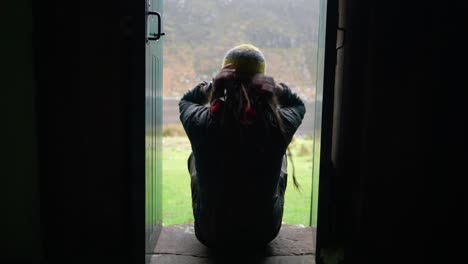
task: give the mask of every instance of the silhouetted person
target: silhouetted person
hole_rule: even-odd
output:
[[[195,221],[195,233],[198,240],[208,247],[220,248],[234,245],[250,246],[265,245],[276,237],[280,229],[283,215],[284,195],[287,184],[287,166],[286,151],[305,114],[305,107],[301,99],[284,84],[275,84],[274,79],[265,75],[265,60],[263,54],[255,46],[244,44],[229,50],[224,58],[222,70],[216,75],[212,82],[202,82],[184,94],[179,104],[180,118],[192,147],[192,153],[188,160],[188,167],[191,177],[192,204]]]

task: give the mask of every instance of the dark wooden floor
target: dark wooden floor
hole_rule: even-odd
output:
[[[234,248],[229,252],[222,255],[216,255],[198,241],[195,237],[192,225],[176,225],[178,226],[165,227],[161,234],[153,254],[146,256],[151,259],[151,264],[214,264],[237,263],[268,264],[315,264],[315,228],[286,225],[283,226],[278,236],[263,250],[248,253],[243,251],[242,247]]]

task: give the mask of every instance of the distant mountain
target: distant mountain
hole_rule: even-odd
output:
[[[317,37],[318,33],[319,0],[196,0],[164,0],[164,30],[167,34],[164,38],[164,96],[179,96],[202,80],[209,80],[219,71],[222,59],[227,50],[236,45],[244,43],[250,43],[260,48],[265,55],[267,62],[267,74],[272,75],[276,80],[284,82],[300,93],[303,97],[311,97],[315,86]]]

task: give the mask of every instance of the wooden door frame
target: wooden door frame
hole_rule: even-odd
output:
[[[330,232],[336,224],[333,215],[330,211],[331,196],[335,187],[331,181],[330,175],[336,173],[331,165],[332,132],[333,122],[334,94],[336,57],[336,32],[338,25],[338,0],[328,0],[327,3],[326,31],[323,93],[320,171],[319,177],[320,187],[319,192],[316,247],[317,251],[316,260],[318,264],[322,260],[318,257],[321,253],[320,247],[323,246],[327,247],[332,244],[340,243],[335,233]],[[141,162],[144,158],[144,140],[140,140],[144,134],[144,118],[141,114],[144,109],[144,104],[141,99],[144,98],[144,82],[145,78],[144,73],[144,61],[134,59],[132,71],[137,78],[133,79],[133,87],[143,87],[142,89],[132,89],[132,115],[134,125],[131,130],[132,132],[132,141],[137,142],[132,148],[132,175],[143,175],[143,177],[132,177],[132,210],[133,214],[132,219],[133,224],[132,228],[134,232],[132,246],[133,260],[141,260],[144,248],[144,227],[144,192],[145,188],[144,175],[144,166]],[[134,52],[144,57],[144,45],[133,45]],[[139,25],[146,23],[146,14],[145,12],[142,18],[138,17]],[[133,28],[139,32],[142,28]],[[145,5],[142,9],[146,12],[146,7]],[[138,12],[139,15],[144,12]]]
[[[126,4],[133,5],[132,12],[136,23],[132,23],[132,30],[139,33],[134,35],[133,43],[129,43],[130,51],[132,55],[130,60],[132,76],[132,87],[140,87],[136,89],[131,89],[130,100],[132,125],[130,129],[131,140],[131,168],[132,177],[131,188],[132,214],[131,218],[132,240],[132,263],[141,263],[145,247],[144,231],[145,221],[145,176],[144,154],[145,146],[145,120],[143,115],[145,106],[144,100],[145,96],[145,47],[144,38],[135,36],[145,35],[146,21],[146,0],[140,2],[127,0]],[[336,44],[337,37],[336,32],[338,25],[338,0],[327,0],[326,31],[323,94],[320,166],[319,183],[320,181],[318,208],[316,258],[317,263],[322,263],[320,258],[321,248],[340,244],[339,234],[332,232],[337,225],[330,206],[333,202],[331,196],[335,187],[332,181],[332,175],[336,172],[331,163],[332,138],[335,78],[335,68],[337,59]]]
[[[336,177],[338,173],[337,167],[333,165],[332,148],[339,148],[340,146],[332,145],[338,135],[333,133],[334,122],[338,121],[334,115],[336,108],[335,101],[337,94],[335,94],[336,84],[335,86],[337,59],[337,35],[339,12],[338,13],[339,0],[328,0],[326,9],[325,42],[323,80],[323,94],[322,113],[321,136],[319,184],[317,223],[316,248],[316,263],[320,264],[325,263],[321,256],[327,251],[339,249],[342,247],[342,235],[339,230],[340,226],[337,220],[337,210],[336,206],[337,190],[337,184]]]

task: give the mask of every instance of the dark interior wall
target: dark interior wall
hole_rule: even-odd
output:
[[[90,258],[108,263],[129,263],[137,250],[142,261],[144,257],[144,244],[136,244],[132,241],[144,241],[144,170],[144,156],[134,156],[144,152],[144,60],[145,56],[144,27],[144,1],[137,3],[130,1],[100,1],[61,3],[39,1],[33,8],[35,19],[34,45],[37,88],[40,180],[41,188],[41,216],[46,259],[50,262],[58,262],[71,258],[78,263],[86,263]],[[141,176],[139,187],[135,185],[135,177]]]
[[[0,81],[0,125],[1,129],[0,138],[0,209],[0,238],[2,242],[0,248],[0,262],[11,260],[36,262],[43,258],[43,252],[40,235],[39,214],[39,201],[37,163],[37,147],[35,105],[34,101],[35,93],[32,45],[32,30],[33,26],[31,1],[2,1],[0,15],[1,66]]]
[[[345,45],[338,53],[337,78],[332,95],[340,97],[332,106],[323,106],[333,108],[333,119],[329,131],[334,135],[328,142],[335,152],[327,158],[321,172],[327,173],[325,182],[334,182],[329,201],[334,202],[319,207],[319,216],[326,216],[318,225],[319,244],[325,248],[344,248],[346,263],[420,263],[437,260],[436,256],[444,255],[445,261],[457,254],[441,253],[444,245],[451,244],[450,253],[458,246],[450,236],[461,226],[460,217],[455,217],[449,210],[464,214],[458,187],[452,179],[461,172],[466,176],[466,168],[457,167],[462,156],[457,153],[457,149],[466,142],[463,127],[466,122],[464,111],[460,107],[457,88],[463,86],[462,75],[463,63],[455,41],[458,31],[462,31],[461,10],[457,5],[438,3],[421,3],[402,1],[340,1],[345,7],[342,25],[345,29]],[[320,233],[330,235],[320,238]]]
[[[424,178],[427,174],[428,157],[431,139],[430,131],[431,119],[429,94],[424,90],[433,85],[427,81],[431,74],[432,66],[427,50],[428,46],[420,45],[426,34],[418,25],[424,20],[409,4],[405,9],[397,2],[387,1],[383,3],[365,2],[351,4],[348,15],[349,31],[349,52],[345,64],[348,71],[344,75],[344,107],[351,110],[345,113],[343,129],[351,133],[343,133],[343,175],[351,174],[348,186],[356,186],[350,194],[353,199],[348,209],[353,218],[352,225],[354,254],[360,254],[369,262],[373,256],[384,256],[392,248],[408,249],[414,254],[410,257],[417,261],[424,252],[423,240],[428,238],[427,227],[423,211],[428,202],[423,194]],[[366,251],[373,253],[366,255]]]
[[[48,1],[1,1],[1,71],[0,86],[1,128],[1,189],[0,262],[61,263],[88,263],[92,260],[104,263],[144,262],[144,110],[145,80],[144,1],[123,1],[64,2]],[[131,175],[141,175],[139,182]]]
[[[132,1],[93,2],[17,1],[2,1],[1,7],[0,112],[1,117],[0,158],[1,192],[0,263],[88,263],[92,260],[104,263],[135,263],[144,261],[144,62],[145,55],[144,30],[144,1],[139,4]],[[135,180],[131,175],[142,175],[140,181]]]

